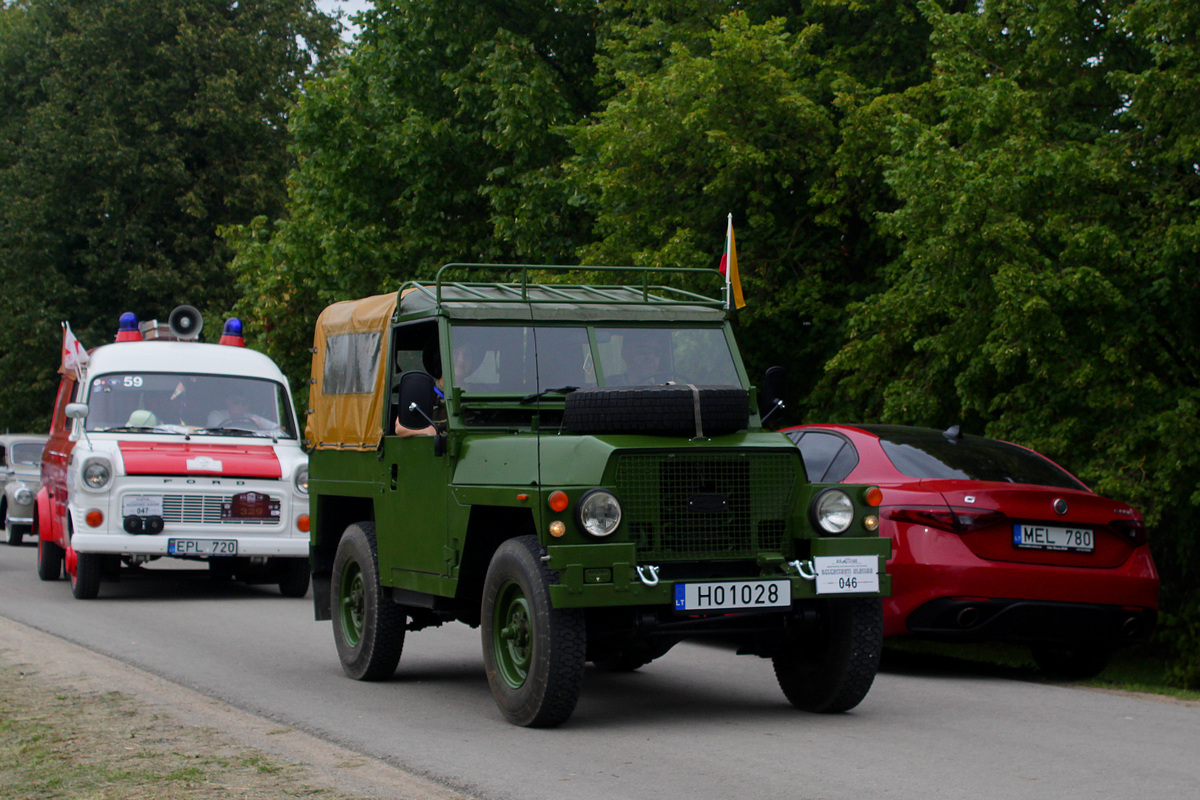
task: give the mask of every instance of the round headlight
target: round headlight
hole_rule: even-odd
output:
[[[81,474],[84,486],[92,490],[100,490],[105,488],[111,480],[112,476],[111,466],[107,460],[93,459],[84,464]]]
[[[580,527],[589,534],[596,537],[605,537],[613,533],[621,522],[622,514],[620,503],[612,493],[602,489],[594,489],[582,495],[577,506],[577,517]]]
[[[848,495],[843,491],[836,489],[827,489],[816,498],[813,505],[813,515],[818,526],[827,534],[836,535],[843,533],[849,528],[854,518],[854,506]]]
[[[15,492],[15,502],[19,505],[23,506],[31,504],[33,499],[33,494],[28,488],[22,487]]]
[[[301,467],[295,472],[294,479],[294,485],[297,492],[308,495],[308,467],[306,465]]]

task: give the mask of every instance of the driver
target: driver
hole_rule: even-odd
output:
[[[625,365],[625,372],[607,377],[605,385],[649,385],[665,383],[667,367],[662,341],[648,332],[632,332],[624,334],[621,350],[621,355]]]
[[[235,427],[252,425],[260,429],[272,429],[276,427],[275,423],[265,418],[250,412],[248,403],[245,397],[239,394],[233,394],[226,398],[224,409],[216,409],[208,415],[208,427]]]
[[[474,340],[460,343],[456,342],[453,352],[453,372],[456,383],[460,383],[480,366],[484,353],[483,346]],[[435,378],[438,400],[433,416],[435,423],[445,420],[444,384],[440,352],[438,346],[438,341],[435,336],[427,343],[423,353],[423,363],[426,371]],[[394,423],[394,433],[401,437],[433,435],[437,433],[436,426],[431,425],[416,429],[408,428],[402,425],[397,417]]]

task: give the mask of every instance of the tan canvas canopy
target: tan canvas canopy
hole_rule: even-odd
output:
[[[387,397],[385,384],[387,369],[383,360],[389,327],[397,302],[397,293],[333,303],[320,314],[315,328],[310,397],[310,410],[306,432],[308,443],[318,449],[374,449],[380,444],[382,433],[382,417]]]

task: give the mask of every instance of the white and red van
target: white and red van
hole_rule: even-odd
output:
[[[58,580],[66,571],[77,599],[96,598],[101,584],[163,557],[206,562],[214,575],[255,583],[277,583],[284,596],[304,597],[309,584],[307,464],[288,382],[271,358],[243,346],[240,321],[229,319],[219,345],[196,342],[202,324],[196,309],[181,305],[163,326],[154,321],[139,323],[131,312],[122,315],[116,342],[85,353],[65,325],[63,372],[41,468],[42,485],[36,499],[34,525],[39,541],[38,574],[44,580]]]

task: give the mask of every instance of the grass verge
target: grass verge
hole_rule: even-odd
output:
[[[206,728],[186,726],[141,707],[135,700],[119,692],[79,692],[42,677],[34,667],[2,659],[0,670],[0,797],[13,800],[184,800],[194,798],[208,800],[263,800],[296,797],[348,800],[349,796],[314,784],[304,765],[288,764],[234,742]]]

